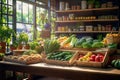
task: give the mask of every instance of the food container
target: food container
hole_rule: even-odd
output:
[[[70,20],[74,20],[74,14],[69,14],[69,18]]]
[[[78,53],[75,57],[74,55],[75,59],[74,60],[76,61],[72,61],[75,63],[73,64],[77,66],[90,67],[106,67],[107,63],[108,63],[109,57],[108,52],[103,52],[105,51],[101,52],[97,52],[93,51],[92,53],[94,53],[96,55],[99,53],[103,55],[104,55],[103,60],[101,62],[95,61],[82,61],[78,60],[79,55],[82,55],[80,54],[85,55],[89,52],[85,52],[81,51],[82,52],[78,52]]]
[[[87,7],[87,1],[86,0],[82,0],[81,3],[81,9],[86,9]]]
[[[69,10],[70,8],[69,7],[69,3],[67,1],[65,4],[65,10]]]
[[[86,26],[86,31],[93,31],[93,26],[89,25],[90,26]]]
[[[49,59],[45,58],[44,61],[45,63],[50,64],[58,65],[67,66],[73,65],[74,62],[73,62],[75,58],[74,56],[76,56],[78,51],[74,50],[58,50],[61,51],[69,51],[73,53],[73,56],[69,59],[71,60],[66,61],[58,60]]]
[[[59,6],[59,10],[64,10],[65,8],[65,3],[64,2],[60,2]]]

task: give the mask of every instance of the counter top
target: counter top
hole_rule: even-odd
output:
[[[27,65],[16,63],[8,62],[4,61],[0,61],[0,67],[1,71],[6,70],[18,71],[27,73],[32,74],[40,75],[45,76],[59,77],[64,78],[75,80],[91,80],[89,79],[96,80],[119,80],[120,78],[120,70],[112,68],[97,68],[83,67],[63,66],[52,65],[44,63],[40,63]]]

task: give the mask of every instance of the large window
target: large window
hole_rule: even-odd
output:
[[[3,25],[10,26],[8,27],[13,28],[13,0],[0,0],[0,24]]]
[[[44,30],[44,27],[46,23],[48,20],[48,10],[47,10],[43,8],[37,7],[36,12],[36,17],[37,31],[38,31],[37,34],[38,35],[37,38],[41,37],[40,36],[41,31]]]
[[[16,10],[17,8],[16,12],[17,20],[17,25],[16,30],[17,28],[17,33],[24,32],[28,33],[29,36],[29,40],[33,40],[33,35],[30,34],[33,34],[33,5],[32,4],[24,3],[26,2],[17,1],[17,5],[16,3],[17,7]]]

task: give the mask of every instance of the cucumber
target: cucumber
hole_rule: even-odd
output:
[[[120,60],[118,60],[118,63],[117,68],[120,69]]]
[[[117,59],[115,63],[114,62],[114,67],[117,68],[118,68],[118,65],[119,61]]]
[[[111,63],[111,64],[113,67],[116,61],[117,60],[115,60],[114,59]]]

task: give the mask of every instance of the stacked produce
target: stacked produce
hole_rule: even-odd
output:
[[[115,34],[110,33],[108,34],[105,35],[107,36],[103,39],[103,43],[107,45],[112,43],[116,43],[116,44],[120,43],[120,34],[117,34],[113,33]]]
[[[120,59],[116,59],[118,60],[113,60],[111,63],[112,66],[116,68],[120,69]]]
[[[46,54],[47,54],[59,49],[60,47],[59,42],[58,44],[57,40],[45,40],[44,45],[44,50]]]
[[[83,61],[90,62],[88,61],[98,62],[102,62],[104,58],[104,55],[102,53],[98,53],[96,54],[92,52],[88,52],[85,54],[79,54],[78,58],[77,59],[78,61],[82,61],[83,63]]]
[[[42,60],[42,56],[39,54],[37,54],[37,52],[33,50],[29,50],[25,52],[21,55],[17,56],[11,56],[13,55],[9,56],[6,56],[5,59],[6,60],[14,62],[22,63],[27,64],[40,62]]]
[[[103,42],[96,39],[95,41],[93,38],[89,37],[83,37],[79,39],[74,36],[76,35],[71,35],[70,37],[66,37],[66,36],[58,38],[58,42],[60,43],[62,49],[63,48],[103,48],[104,46],[104,44],[102,43]]]
[[[51,53],[47,55],[47,59],[57,60],[66,61],[70,60],[70,59],[73,55],[73,53],[69,51],[59,51],[57,52]]]
[[[78,40],[75,45],[76,48],[103,48],[104,46],[102,42],[98,40],[92,40],[94,39],[89,37],[89,38],[82,37],[84,38],[78,39]]]

